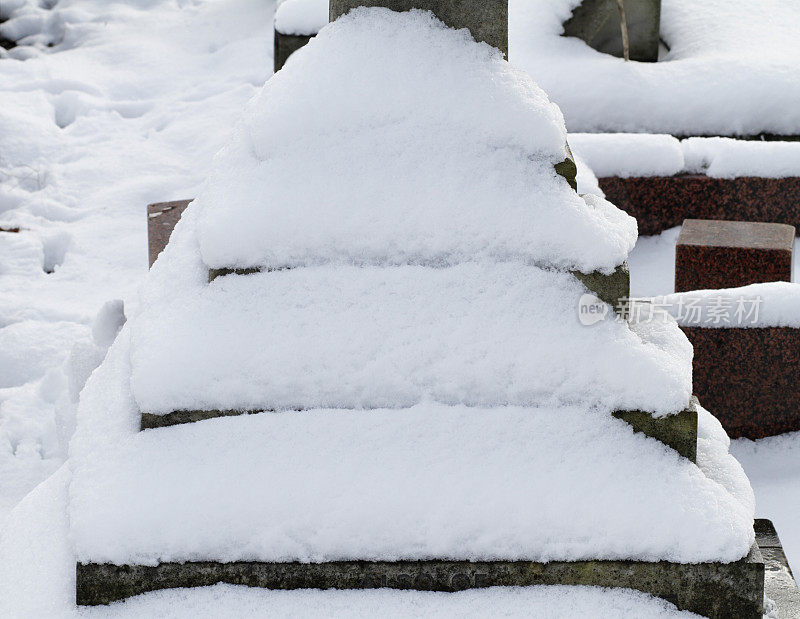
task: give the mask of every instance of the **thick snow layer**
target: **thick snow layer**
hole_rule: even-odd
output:
[[[769,177],[779,178],[783,177],[800,176],[800,142],[772,142],[742,141],[725,138],[691,138],[681,143],[685,161],[685,172],[704,173],[712,177],[729,178],[744,176]]]
[[[690,562],[742,558],[752,542],[752,502],[745,491],[747,484],[735,462],[720,450],[709,449],[699,463],[713,471],[712,477],[659,442],[639,434],[604,410],[569,408],[474,408],[425,404],[409,409],[359,411],[323,410],[274,413],[219,419],[161,430],[137,432],[138,416],[130,389],[126,326],[103,365],[92,377],[82,396],[78,431],[71,447],[70,522],[79,560],[153,563],[159,560],[240,559],[321,561],[339,559],[412,559],[429,557],[530,559],[633,558]]]
[[[489,405],[583,404],[670,414],[685,408],[691,394],[691,347],[673,321],[648,323],[632,330],[623,321],[607,320],[588,328],[578,321],[579,302],[586,289],[572,275],[514,263],[467,263],[446,268],[327,265],[220,278],[208,285],[193,235],[196,210],[190,208],[153,270],[132,323],[133,389],[139,406],[146,412],[163,413],[185,409],[252,409],[332,407],[406,407],[429,399],[450,404]]]
[[[575,133],[569,135],[569,143],[575,154],[584,160],[598,177],[614,176],[625,177],[669,176],[682,173],[703,174],[716,178],[761,177],[776,178],[800,176],[800,142],[765,142],[741,140],[726,138],[691,138],[681,141],[670,135],[647,134],[585,134]]]
[[[684,157],[680,141],[669,135],[624,133],[620,134],[610,134],[570,133],[569,144],[576,156],[581,157],[598,177],[610,177],[671,176],[682,172],[685,166]]]
[[[510,0],[510,60],[527,71],[563,110],[569,131],[620,131],[701,135],[720,135],[769,133],[800,134],[800,75],[797,70],[800,46],[797,30],[800,23],[800,2],[781,0],[703,0],[662,0],[661,36],[671,50],[657,63],[628,62],[595,51],[578,38],[561,37],[564,23],[581,0]]]
[[[231,142],[215,159],[214,170],[195,203],[202,213],[200,239],[204,262],[211,267],[278,267],[332,261],[379,264],[454,264],[480,256],[517,257],[542,264],[585,271],[609,271],[621,264],[636,241],[636,221],[603,200],[587,204],[552,168],[566,157],[566,136],[561,114],[529,77],[506,63],[498,50],[472,41],[467,32],[449,29],[427,12],[394,13],[386,9],[358,9],[333,23],[297,54],[250,105]]]
[[[329,16],[329,0],[287,0],[279,4],[275,17],[275,29],[278,33],[293,35],[316,35],[322,28],[328,24]]]
[[[8,526],[0,537],[0,615],[7,617],[90,618],[141,617],[193,618],[198,617],[394,617],[423,616],[428,617],[545,616],[554,618],[584,616],[613,619],[620,617],[652,618],[683,617],[688,619],[697,615],[678,611],[670,604],[635,591],[584,587],[539,587],[482,589],[451,594],[404,591],[271,591],[226,585],[204,588],[162,591],[142,595],[110,606],[77,608],[74,603],[75,563],[66,512],[70,470],[65,467],[23,501],[11,514]]]

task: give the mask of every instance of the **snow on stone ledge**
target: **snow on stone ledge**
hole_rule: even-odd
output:
[[[329,16],[329,0],[286,0],[278,5],[275,17],[275,30],[281,34],[315,36],[322,28],[328,24]]]
[[[670,560],[680,562],[731,561],[744,557],[753,541],[753,500],[746,478],[713,428],[704,434],[713,446],[703,451],[700,467],[600,410],[571,408],[475,408],[426,404],[407,409],[359,411],[325,410],[273,413],[218,419],[161,430],[137,432],[131,426],[137,415],[129,390],[126,329],[84,392],[79,413],[79,429],[71,449],[70,524],[78,561],[153,564],[159,561],[214,560],[311,561],[424,559],[428,558],[549,560],[610,559]]]
[[[583,159],[598,177],[618,176],[623,177],[670,176],[683,173],[702,174],[717,178],[755,177],[778,178],[800,176],[800,142],[759,141],[739,140],[728,138],[691,138],[681,141],[670,135],[621,133],[597,134],[570,133],[569,142],[575,155]]]
[[[192,206],[152,271],[137,313],[132,319],[132,385],[140,410],[155,414],[183,410],[249,410],[328,407],[346,408],[407,407],[426,400],[478,406],[564,404],[600,405],[611,410],[643,410],[662,415],[682,411],[691,396],[691,346],[673,321],[645,325],[633,331],[625,322],[610,319],[588,327],[579,322],[579,300],[588,291],[570,274],[514,263],[473,262],[444,268],[410,265],[394,267],[327,265],[220,278],[207,285],[193,234]]]
[[[715,328],[750,328],[783,327],[800,328],[800,284],[785,282],[773,282],[728,289],[695,291],[676,293],[652,299],[653,307],[652,313],[666,312],[673,316],[681,326]]]
[[[552,168],[566,158],[566,135],[561,114],[528,75],[510,66],[496,49],[473,41],[467,32],[449,29],[427,12],[396,13],[385,9],[358,9],[328,26],[308,45],[300,50],[250,105],[230,144],[217,155],[212,174],[195,202],[201,211],[200,240],[203,260],[211,268],[302,265],[333,261],[367,264],[454,264],[478,257],[513,257],[566,269],[611,271],[622,262],[636,241],[636,221],[603,200],[587,205]]]
[[[561,36],[564,22],[581,0],[510,0],[510,61],[528,71],[537,82],[563,110],[570,131],[604,132],[617,131],[664,133],[680,135],[719,135],[771,133],[800,134],[800,74],[796,68],[800,52],[800,37],[796,36],[800,19],[800,2],[783,0],[662,0],[661,35],[671,50],[657,63],[630,62],[597,52],[578,38]]]

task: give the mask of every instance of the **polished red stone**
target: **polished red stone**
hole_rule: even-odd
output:
[[[694,347],[694,391],[702,405],[718,418],[731,438],[744,437],[754,439],[800,430],[800,329],[786,328],[720,328],[682,327]]]
[[[743,177],[732,179],[713,178],[703,175],[677,175],[668,177],[634,177],[630,178],[606,177],[599,179],[600,186],[610,201],[636,218],[639,223],[639,235],[651,235],[658,234],[667,229],[681,225],[684,219],[711,219],[784,223],[800,227],[800,177],[774,178]]]
[[[180,200],[176,201],[151,204],[147,206],[148,218],[148,233],[149,263],[151,267],[161,252],[166,246],[173,230],[191,200]]]
[[[684,221],[676,247],[675,292],[695,290],[733,288],[751,284],[778,281],[791,281],[792,269],[792,256],[795,233],[794,227],[784,224],[689,219]]]

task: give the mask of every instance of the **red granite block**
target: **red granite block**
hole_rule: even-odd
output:
[[[638,222],[640,235],[652,235],[680,225],[684,219],[710,219],[785,223],[800,227],[800,177],[775,178],[743,177],[731,179],[714,178],[703,175],[682,174],[668,177],[634,177],[630,178],[604,177],[599,179],[600,186],[610,201],[636,218]]]
[[[147,208],[148,216],[148,233],[149,263],[151,267],[161,252],[166,246],[174,228],[186,208],[192,200],[180,200],[176,201],[150,204]]]
[[[791,281],[792,269],[792,256],[795,232],[794,227],[786,224],[689,219],[684,221],[676,247],[675,292],[695,290],[732,288],[758,283],[777,281]]]
[[[693,377],[694,390],[702,405],[715,415],[732,438],[745,437],[755,439],[800,430],[800,328],[723,328],[681,327],[694,347]]]

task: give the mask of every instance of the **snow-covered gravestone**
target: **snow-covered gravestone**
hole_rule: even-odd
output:
[[[153,589],[225,582],[272,588],[412,588],[447,591],[497,585],[576,584],[638,588],[712,617],[758,617],[763,600],[763,564],[753,543],[753,495],[745,475],[727,451],[727,437],[711,415],[691,404],[691,348],[672,318],[635,313],[623,320],[586,288],[618,272],[636,241],[636,222],[599,196],[580,196],[554,168],[567,157],[565,124],[560,112],[528,76],[507,63],[499,51],[441,23],[429,12],[358,7],[325,28],[253,101],[152,269],[135,313],[84,391],[71,453],[70,524],[77,554],[77,598],[80,604],[104,603]],[[581,322],[580,306],[588,300],[602,319]]]

